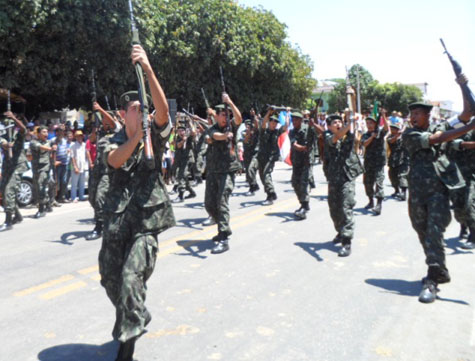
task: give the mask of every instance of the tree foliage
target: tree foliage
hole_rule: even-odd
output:
[[[406,85],[399,83],[391,83],[381,84],[364,68],[361,65],[357,64],[352,66],[348,72],[348,76],[350,85],[357,89],[357,69],[359,68],[361,106],[362,111],[368,111],[374,103],[376,101],[389,111],[396,110],[405,113],[409,104],[416,101],[422,100],[422,93],[419,88],[410,85]],[[329,96],[329,112],[343,111],[347,106],[346,89],[346,81],[343,79],[333,79],[337,84]]]
[[[272,13],[261,8],[242,7],[232,0],[137,0],[133,2],[141,41],[168,97],[177,99],[179,107],[189,103],[196,109],[204,106],[200,88],[204,88],[211,103],[220,102],[221,86],[218,69],[222,65],[228,92],[242,110],[254,104],[277,103],[300,107],[310,94],[315,82],[311,77],[313,66],[308,56],[302,54],[300,49],[292,47],[286,39],[285,26]],[[27,99],[30,111],[49,110],[65,107],[91,106],[91,70],[95,69],[97,90],[100,101],[105,94],[110,98],[136,86],[135,74],[130,63],[131,30],[127,1],[79,0],[27,0],[19,2],[6,2],[0,15],[0,86],[13,89]]]

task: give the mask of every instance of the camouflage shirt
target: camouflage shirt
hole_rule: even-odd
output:
[[[469,149],[461,148],[461,143],[465,141],[467,142],[471,142],[475,141],[475,131],[471,129],[471,131],[450,142],[447,147],[447,155],[449,159],[455,161],[463,175],[466,180],[472,179],[471,180],[475,181],[475,149]],[[450,126],[448,122],[445,122],[440,126],[447,130],[455,129]]]
[[[244,136],[243,146],[244,156],[247,160],[251,158],[258,153],[259,147],[259,133],[257,129],[253,128],[251,128],[251,134],[249,137],[249,141],[247,142],[244,140],[246,139]]]
[[[355,134],[348,133],[334,144],[333,142],[333,132],[325,132],[325,149],[326,153],[325,158],[327,163],[326,165],[327,169],[326,173],[328,181],[335,184],[341,184],[354,179],[363,172],[363,168],[357,155],[354,148]]]
[[[386,163],[386,159],[385,136],[388,132],[383,129],[378,130],[379,133],[377,137],[373,139],[369,145],[365,147],[364,164],[365,169],[374,168],[384,167]],[[362,136],[361,143],[363,143],[371,137],[372,132],[367,132]]]
[[[28,168],[27,160],[24,148],[25,135],[18,131],[14,138],[13,146],[12,151],[12,157],[10,160],[8,154],[8,150],[3,149],[4,153],[4,159],[2,165],[2,173],[5,176],[14,172],[19,173],[25,172]],[[7,140],[3,138],[0,138],[0,146],[8,144]]]
[[[310,162],[313,155],[313,150],[317,136],[315,129],[312,127],[310,127],[306,124],[301,124],[301,127],[298,129],[294,128],[289,132],[289,136],[291,144],[291,158],[293,167],[306,167],[310,166]],[[303,146],[307,146],[308,151],[304,152],[296,151],[293,147],[294,143],[296,143]]]
[[[429,141],[429,137],[441,128],[435,125],[430,125],[427,130],[419,128],[409,128],[405,130],[402,136],[402,140],[403,146],[409,154],[410,160],[410,167],[408,179],[410,191],[426,193],[438,192],[444,190],[444,185],[449,189],[457,189],[466,186],[463,178],[455,162],[449,160],[442,150],[440,145],[431,145]]]
[[[187,162],[189,162],[192,157],[193,159],[193,148],[194,144],[193,137],[189,136],[183,146],[183,147],[179,148],[176,146],[175,151],[175,155],[174,162],[176,162],[177,166],[181,167],[185,166]],[[181,136],[177,135],[175,139],[176,139],[176,144],[177,144],[183,141],[183,139]]]
[[[170,134],[170,130],[169,123],[160,129],[156,126],[155,122],[151,122],[151,136],[155,162],[155,169],[149,169],[146,164],[144,153],[143,141],[140,141],[130,157],[120,168],[116,169],[109,166],[109,173],[110,185],[104,206],[104,211],[108,213],[121,213],[130,207],[133,210],[149,210],[154,225],[148,224],[147,228],[162,231],[175,225],[175,220],[170,206],[170,202],[162,176],[161,168],[164,149]],[[125,128],[110,138],[104,138],[106,142],[105,148],[103,154],[103,160],[107,165],[107,160],[110,152],[116,149],[128,140],[125,129]],[[152,214],[160,214],[161,210],[169,208],[171,213],[162,218],[158,217],[154,218]]]
[[[233,148],[228,147],[229,142],[225,140],[221,141],[213,140],[212,144],[209,145],[208,149],[211,148],[211,156],[209,160],[207,157],[207,165],[209,164],[208,160],[213,163],[212,167],[207,169],[214,173],[225,173],[238,171],[242,167],[237,157],[237,130],[238,128],[232,120],[231,125],[233,136],[231,143]],[[219,128],[218,122],[209,128],[209,134],[212,139],[215,133],[224,133],[226,128]]]
[[[388,142],[388,146],[390,150],[390,155],[388,159],[388,166],[393,168],[409,164],[409,156],[407,152],[402,145],[402,139],[400,136],[394,143]],[[391,136],[387,139],[389,140],[393,137]]]
[[[259,134],[259,145],[258,158],[264,162],[266,162],[270,160],[275,161],[279,160],[280,154],[280,150],[278,144],[278,140],[279,136],[285,132],[285,127],[280,127],[279,129],[271,130],[268,128],[264,129],[260,127]]]
[[[40,146],[46,146],[51,147],[51,142],[48,140],[43,141],[37,140],[32,140],[30,146],[32,157],[32,168],[34,172],[44,171],[48,172],[51,166],[50,159],[50,151],[40,149]]]

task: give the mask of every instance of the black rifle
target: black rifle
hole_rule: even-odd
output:
[[[223,105],[225,106],[226,118],[226,131],[231,131],[231,126],[228,111],[228,104],[226,103]],[[222,85],[223,93],[225,93],[227,94],[225,85],[223,73],[221,65],[220,67],[221,85]],[[228,142],[228,147],[232,156],[234,153],[234,138],[232,141]]]
[[[7,111],[10,112],[11,112],[11,97],[10,90],[7,90]],[[8,130],[8,138],[9,143],[13,141],[13,127],[9,127]],[[9,145],[8,149],[8,153],[9,159],[12,159],[13,155],[13,151],[11,147]]]
[[[92,103],[95,104],[93,103],[97,102],[97,96],[95,82],[95,75],[94,70],[91,70],[92,82],[92,93],[91,91]],[[101,122],[99,115],[97,111],[93,110],[94,117],[95,123],[94,121],[94,125],[96,129],[100,128]]]
[[[138,81],[138,93],[140,105],[140,108],[142,115],[143,139],[144,143],[144,151],[146,164],[149,169],[155,169],[155,164],[154,155],[151,138],[148,115],[149,117],[149,106],[148,102],[143,69],[140,63],[136,61],[135,68]],[[140,45],[138,30],[135,23],[133,12],[132,0],[129,0],[129,5],[132,34],[132,45]]]
[[[469,104],[472,115],[475,115],[475,99],[474,95],[471,91],[467,84],[466,83],[460,85],[463,95],[463,96]],[[444,42],[441,38],[440,40],[442,45],[444,49],[444,53],[447,54],[448,57],[452,65],[454,72],[457,77],[461,75],[462,73],[462,69],[459,63],[455,60],[453,58],[449,52],[447,50]]]
[[[202,95],[205,102],[206,108],[209,109],[210,107],[208,100],[205,94],[205,92],[203,88],[201,88]],[[213,115],[211,115],[211,117],[213,121],[213,123],[215,123],[215,119]]]

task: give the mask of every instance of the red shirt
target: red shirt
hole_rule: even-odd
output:
[[[92,163],[94,163],[95,160],[97,155],[97,147],[96,143],[91,143],[89,139],[86,142],[86,150],[89,151],[91,158]]]

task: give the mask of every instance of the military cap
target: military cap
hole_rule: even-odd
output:
[[[279,120],[278,116],[274,115],[273,114],[270,118],[270,122],[271,121],[279,122]]]
[[[431,111],[433,107],[433,105],[425,102],[414,102],[408,106],[408,109],[411,110],[418,108],[422,108],[428,111]]]
[[[182,121],[178,121],[177,126],[178,129],[183,128],[181,129],[186,129],[186,122]]]
[[[291,116],[294,117],[303,119],[303,117],[302,113],[298,112],[299,111],[295,111],[291,113]]]
[[[374,122],[377,123],[377,120],[373,117],[369,116],[364,119],[367,121],[369,120]]]
[[[244,122],[245,125],[252,125],[252,120],[250,119],[246,119]]]
[[[389,126],[394,128],[401,129],[401,125],[397,122],[391,122]]]
[[[219,104],[215,106],[215,110],[221,110],[226,108],[226,105],[224,104]]]
[[[119,103],[121,108],[125,110],[126,107],[129,102],[133,101],[137,101],[139,100],[138,91],[130,91],[123,93],[120,97]],[[149,105],[151,105],[152,101],[151,97],[147,93],[147,98]]]
[[[338,120],[342,120],[342,117],[340,115],[336,114],[331,114],[333,115],[329,115],[326,119],[327,124],[331,124],[333,120],[340,119]]]

